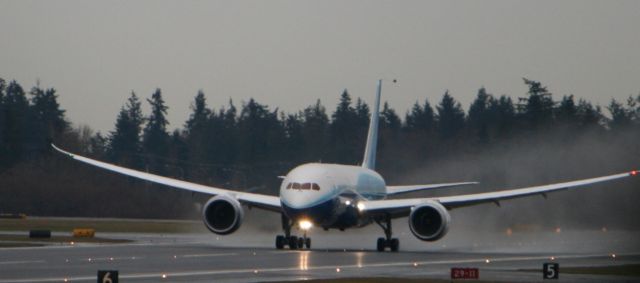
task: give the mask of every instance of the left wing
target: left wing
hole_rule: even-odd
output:
[[[596,183],[605,182],[633,176],[640,175],[640,171],[634,169],[634,171],[599,177],[572,181],[538,186],[492,192],[451,196],[427,198],[417,198],[403,199],[385,200],[363,201],[363,212],[376,213],[388,213],[395,217],[399,217],[408,215],[412,207],[416,206],[428,201],[435,201],[440,203],[448,209],[474,205],[482,203],[494,202],[499,205],[499,201],[539,194],[544,196],[548,193],[566,189],[573,189]]]
[[[459,182],[457,183],[446,183],[436,184],[416,185],[394,186],[387,186],[387,195],[391,195],[416,191],[422,190],[426,190],[442,188],[461,186],[478,184],[478,182]]]
[[[280,199],[274,196],[252,193],[242,192],[198,184],[175,179],[139,171],[99,161],[74,154],[63,150],[51,144],[54,149],[75,160],[82,162],[111,171],[125,175],[148,181],[180,189],[212,195],[227,195],[234,198],[243,203],[253,206],[277,212],[281,212],[281,206]]]

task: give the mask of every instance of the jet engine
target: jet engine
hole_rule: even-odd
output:
[[[439,203],[434,201],[430,201],[413,208],[408,219],[411,232],[419,239],[425,241],[435,241],[443,237],[448,231],[450,220],[450,215],[445,207]]]
[[[208,229],[212,232],[221,235],[231,234],[239,228],[242,222],[244,214],[244,210],[238,200],[228,196],[220,195],[211,198],[204,206],[202,212],[203,221]]]

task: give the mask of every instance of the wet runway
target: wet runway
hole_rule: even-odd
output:
[[[96,282],[97,270],[118,270],[121,282],[241,282],[299,280],[327,278],[370,277],[450,279],[450,267],[478,267],[481,280],[514,281],[542,281],[542,272],[527,272],[519,270],[541,270],[543,262],[559,262],[561,267],[578,266],[598,266],[640,263],[640,253],[621,253],[613,255],[606,252],[577,253],[485,251],[480,250],[464,251],[459,248],[443,248],[431,251],[403,251],[396,253],[387,252],[381,253],[364,248],[342,249],[326,249],[321,242],[318,248],[307,251],[278,250],[255,243],[247,243],[253,248],[223,247],[225,241],[215,240],[209,235],[175,235],[171,236],[151,235],[137,235],[135,243],[114,245],[74,244],[29,248],[12,248],[0,250],[0,283],[11,282]],[[584,281],[591,282],[640,280],[627,277],[561,274],[561,281]],[[120,235],[115,234],[111,237],[133,237],[125,234]]]

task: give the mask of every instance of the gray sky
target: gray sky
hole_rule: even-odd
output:
[[[289,112],[300,110],[320,98],[330,113],[334,110],[340,93],[346,87],[353,96],[371,101],[377,78],[398,79],[398,85],[385,84],[382,96],[403,116],[415,101],[428,98],[432,104],[437,103],[447,88],[467,109],[478,88],[484,86],[493,94],[508,94],[515,98],[526,93],[521,77],[543,81],[555,95],[572,94],[604,106],[613,98],[620,99],[640,93],[640,1],[150,1],[0,1],[0,78],[15,79],[28,89],[39,79],[43,87],[55,87],[69,119],[76,125],[81,123],[104,132],[112,130],[118,111],[132,90],[146,99],[157,86],[161,88],[169,109],[171,128],[182,127],[190,112],[189,107],[198,90],[203,88],[210,107],[219,108],[232,98],[237,105],[253,96],[260,102]]]

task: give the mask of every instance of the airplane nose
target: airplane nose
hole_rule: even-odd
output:
[[[287,216],[295,221],[302,219],[306,219],[311,221],[316,225],[320,225],[328,220],[325,218],[332,213],[335,205],[335,200],[329,200],[327,201],[315,204],[310,203],[306,206],[295,208],[297,207],[290,207],[283,203],[283,208]]]

